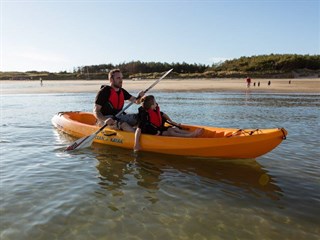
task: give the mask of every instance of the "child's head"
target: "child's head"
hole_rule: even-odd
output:
[[[154,104],[156,107],[156,102],[154,96],[152,95],[147,95],[149,96],[145,96],[141,99],[142,105],[142,107],[147,110],[149,110]]]

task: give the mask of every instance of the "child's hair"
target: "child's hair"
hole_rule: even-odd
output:
[[[153,104],[155,99],[153,95],[150,95],[142,97],[141,102],[142,103],[142,107],[147,110],[150,109]]]

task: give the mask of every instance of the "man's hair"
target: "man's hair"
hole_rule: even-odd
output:
[[[114,73],[119,72],[121,73],[121,70],[119,69],[114,69],[110,70],[110,71],[108,75],[108,79],[111,80],[112,77],[113,79]]]

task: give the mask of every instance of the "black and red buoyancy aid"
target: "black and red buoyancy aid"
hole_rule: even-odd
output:
[[[122,90],[121,89],[117,92],[112,88],[110,88],[110,95],[108,100],[112,106],[114,110],[121,110],[123,108],[124,102],[124,95]]]
[[[150,123],[157,127],[161,127],[162,125],[162,117],[160,112],[160,108],[157,106],[155,110],[151,109],[147,110],[147,111],[149,115],[149,119]]]

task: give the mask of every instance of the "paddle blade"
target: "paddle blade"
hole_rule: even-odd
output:
[[[71,151],[73,150],[86,148],[91,146],[94,139],[96,135],[97,134],[92,134],[92,135],[84,137],[80,139],[79,139],[65,149],[65,151]]]

